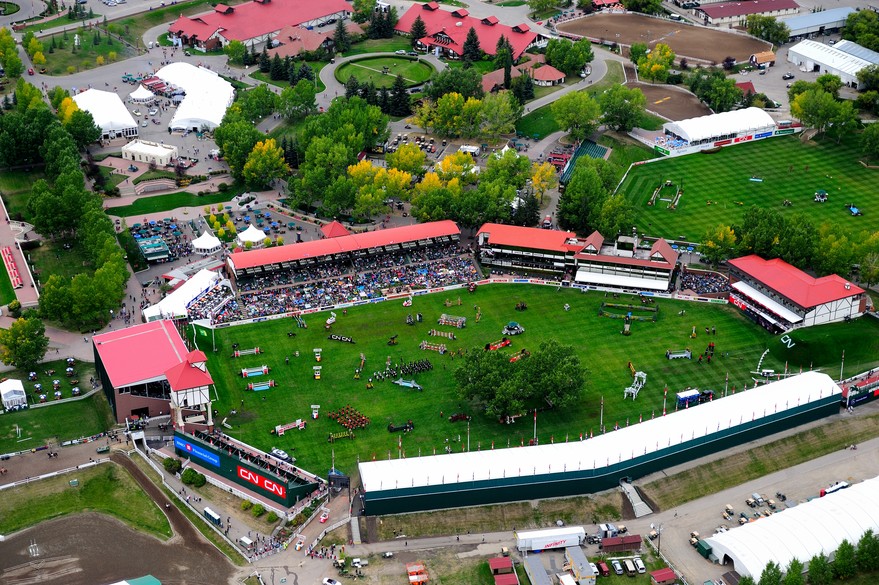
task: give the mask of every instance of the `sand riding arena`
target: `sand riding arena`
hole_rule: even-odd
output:
[[[599,13],[557,25],[559,33],[586,37],[595,42],[606,42],[629,46],[634,43],[649,41],[651,47],[660,42],[668,45],[679,58],[697,59],[712,63],[720,63],[729,55],[741,62],[747,60],[751,54],[772,49],[768,43],[744,35],[635,14],[625,13]]]

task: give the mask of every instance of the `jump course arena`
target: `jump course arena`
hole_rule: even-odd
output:
[[[636,14],[599,13],[566,22],[556,27],[560,34],[571,37],[584,37],[596,43],[609,45],[613,43],[630,46],[634,43],[646,43],[652,47],[659,42],[669,46],[678,58],[683,57],[719,64],[728,56],[732,56],[739,61],[746,61],[750,55],[772,49],[768,43],[745,35],[726,32],[719,30]]]

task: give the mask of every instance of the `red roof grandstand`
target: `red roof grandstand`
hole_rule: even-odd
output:
[[[229,262],[233,270],[242,270],[265,265],[296,261],[308,258],[314,258],[359,250],[365,250],[384,246],[447,236],[460,236],[460,229],[453,221],[445,220],[348,235],[250,251],[236,252],[230,255]]]
[[[171,320],[160,320],[94,336],[93,343],[112,385],[117,389],[137,383],[161,378],[165,373],[185,360],[189,353],[178,331]]]
[[[815,278],[780,259],[766,260],[756,255],[751,255],[729,260],[730,265],[803,308],[809,308],[861,294],[865,292],[862,288],[854,285],[837,275]]]
[[[476,31],[483,51],[488,54],[493,55],[499,39],[502,35],[508,39],[513,49],[513,58],[516,59],[533,43],[538,39],[538,34],[529,30],[529,25],[523,24],[512,27],[498,23],[497,18],[489,17],[482,19],[471,17],[465,9],[457,9],[451,12],[443,10],[434,2],[424,4],[414,3],[399,20],[395,28],[398,32],[409,34],[413,22],[419,15],[427,27],[427,36],[418,40],[429,47],[438,46],[443,49],[451,51],[460,56],[463,52],[463,46],[467,35],[471,27]]]
[[[352,10],[351,5],[343,0],[323,0],[316,2],[309,0],[276,0],[272,1],[251,1],[232,7],[221,4],[217,5],[213,11],[193,17],[180,16],[167,30],[174,35],[197,39],[201,42],[206,41],[219,30],[222,37],[228,41],[237,40],[244,42],[254,40],[261,41],[263,37],[280,30],[286,26],[302,25],[337,15],[348,15]]]
[[[331,238],[343,236],[350,235],[350,233],[339,221],[334,221],[321,227],[321,231],[326,238]]]
[[[562,252],[575,252],[583,248],[583,242],[578,243],[576,234],[572,232],[553,230],[548,230],[492,223],[486,223],[479,229],[478,234],[489,233],[488,244],[493,245]],[[573,239],[575,243],[569,243]]]

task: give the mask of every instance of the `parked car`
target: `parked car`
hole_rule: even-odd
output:
[[[618,575],[622,575],[624,571],[622,566],[620,562],[619,561],[614,559],[615,560],[611,560],[611,565],[615,574]]]
[[[143,120],[141,124],[141,127],[145,127],[144,128],[148,126],[148,122],[147,120]]]
[[[277,459],[287,462],[290,462],[292,459],[286,452],[280,449],[276,448],[272,448],[269,454]]]
[[[339,585],[341,584],[337,581],[331,578],[324,578],[322,582],[322,585]]]
[[[320,515],[319,519],[320,523],[326,523],[327,521],[329,516],[329,512],[325,511]]]
[[[406,55],[406,51],[401,49],[401,50],[394,51],[396,55]]]
[[[406,54],[408,54],[408,56],[416,57],[420,56],[418,55],[420,54],[415,51],[410,51]]]
[[[35,72],[33,68],[28,68],[28,75],[32,76],[35,75]]]
[[[158,112],[159,112],[157,108],[153,108],[148,111],[150,116],[154,116],[158,114]]]
[[[783,80],[787,80],[794,79],[795,75],[789,72],[786,72],[782,77]]]

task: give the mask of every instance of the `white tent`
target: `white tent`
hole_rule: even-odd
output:
[[[195,252],[201,255],[208,255],[220,251],[222,247],[221,241],[215,236],[206,230],[196,239],[192,241],[192,245]]]
[[[95,89],[89,89],[86,91],[73,95],[72,98],[79,108],[92,114],[95,124],[101,128],[104,138],[114,138],[118,136],[135,137],[138,133],[138,125],[120,98],[116,93],[103,91]]]
[[[238,246],[245,247],[246,242],[250,242],[252,248],[260,247],[268,236],[263,231],[251,224],[245,231],[238,234],[237,239]]]
[[[800,504],[769,517],[705,539],[712,547],[712,552],[722,563],[725,556],[732,560],[737,573],[758,579],[769,561],[773,561],[785,569],[794,558],[806,563],[817,554],[832,555],[844,539],[855,545],[867,529],[879,530],[879,500],[875,497],[879,490],[879,476],[814,500]],[[837,480],[825,478],[821,480],[816,479],[816,486],[827,485]]]
[[[129,100],[135,103],[144,104],[149,104],[155,101],[155,95],[143,85],[139,85],[137,89],[132,92],[129,96]]]
[[[185,282],[176,290],[157,303],[145,309],[142,314],[147,322],[162,319],[182,318],[187,316],[187,307],[195,300],[215,286],[220,279],[219,273],[208,270],[201,270]]]
[[[219,125],[228,107],[232,104],[234,97],[234,89],[231,84],[223,79],[213,71],[181,62],[174,62],[157,71],[156,76],[168,84],[183,90],[186,96],[178,106],[170,124],[171,130],[200,130],[203,126],[213,130]]]
[[[807,372],[703,404],[681,410],[588,439],[520,448],[495,449],[409,458],[360,462],[359,470],[364,491],[373,493],[395,489],[523,477],[571,471],[600,469],[719,433],[740,425],[773,416],[817,400],[841,394],[841,389],[827,373]]]
[[[665,131],[685,140],[691,144],[731,137],[744,133],[750,133],[772,129],[776,126],[770,114],[759,108],[751,107],[743,109],[693,118],[664,124]]]
[[[2,397],[2,404],[5,409],[12,408],[18,406],[27,406],[27,397],[22,382],[16,379],[8,379],[0,383],[0,397]]]
[[[122,147],[122,159],[140,162],[152,163],[160,167],[168,165],[178,157],[178,149],[176,146],[137,139],[130,142]]]

